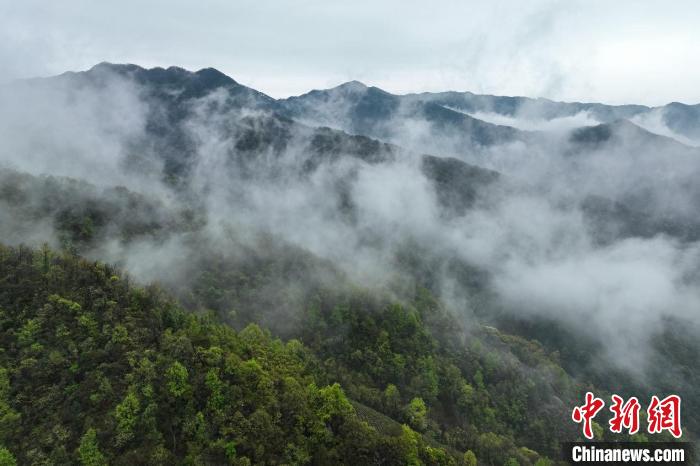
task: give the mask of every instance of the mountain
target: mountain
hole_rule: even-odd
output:
[[[375,87],[368,87],[361,83],[355,81],[327,90],[315,90],[303,95],[279,101],[290,117],[315,125],[326,125],[344,130],[354,134],[362,134],[397,144],[405,145],[414,150],[429,152],[436,147],[434,143],[412,136],[413,132],[421,133],[433,140],[443,139],[449,142],[449,155],[462,153],[467,150],[509,142],[526,137],[521,132],[509,127],[490,124],[432,102],[413,99],[403,96],[394,95]]]
[[[0,315],[0,458],[15,457],[19,463],[158,464],[270,464],[475,464],[544,465],[560,457],[561,443],[581,437],[569,414],[585,391],[641,397],[673,392],[683,396],[685,429],[691,440],[700,425],[697,360],[697,258],[700,158],[698,149],[681,142],[676,131],[691,135],[699,125],[692,106],[669,105],[678,120],[660,132],[649,129],[664,122],[658,109],[632,105],[615,107],[457,93],[395,95],[356,81],[286,99],[273,99],[211,68],[195,71],[102,63],[87,71],[9,84],[0,88],[0,238]],[[543,122],[587,112],[595,118],[570,118],[571,126],[518,129],[529,108]],[[607,412],[596,419],[596,438],[620,442],[631,437],[605,431]],[[491,113],[516,126],[489,123]]]
[[[193,99],[200,98],[216,90],[224,90],[227,95],[227,103],[232,106],[236,106],[259,109],[275,109],[277,105],[275,99],[253,89],[240,84],[230,77],[213,68],[206,68],[194,72],[173,66],[166,68],[157,67],[148,69],[132,64],[116,64],[103,62],[96,65],[89,70],[80,72],[67,72],[54,78],[44,78],[32,81],[38,81],[47,84],[52,82],[63,83],[80,86],[97,86],[104,85],[105,81],[118,77],[130,80],[141,86],[146,95],[170,101],[174,105]]]
[[[620,119],[628,119],[652,109],[641,105],[620,105],[616,106],[597,103],[565,102],[558,102],[543,98],[513,97],[475,94],[470,92],[452,92],[409,94],[405,97],[409,100],[429,102],[468,113],[494,113],[509,116],[516,116],[520,115],[548,120],[576,115],[581,112],[589,112],[593,117],[602,122],[608,122]]]
[[[611,105],[599,103],[569,102],[561,102],[543,98],[515,97],[476,94],[469,92],[449,92],[409,94],[402,97],[408,101],[430,102],[451,109],[473,115],[498,115],[507,117],[546,121],[570,118],[583,115],[601,124],[612,123],[621,120],[631,120],[636,123],[649,123],[644,126],[652,132],[661,131],[660,135],[669,135],[659,125],[664,125],[670,130],[683,138],[682,142],[691,142],[695,146],[700,139],[700,135],[697,123],[700,119],[700,105],[691,105],[675,102],[660,106],[652,107],[632,104],[620,105]]]
[[[165,176],[186,179],[199,159],[196,149],[198,135],[188,126],[195,117],[202,127],[216,128],[220,139],[233,142],[227,150],[227,165],[253,176],[260,175],[260,154],[273,155],[272,164],[265,164],[265,171],[270,175],[281,169],[311,173],[322,164],[334,164],[347,157],[373,164],[383,163],[402,158],[424,158],[424,172],[433,182],[440,199],[454,208],[453,201],[447,201],[457,190],[463,207],[473,202],[479,188],[496,180],[491,172],[455,159],[442,161],[433,156],[413,155],[403,148],[370,138],[372,131],[346,132],[342,130],[306,125],[290,117],[298,117],[289,107],[257,91],[239,84],[231,78],[212,68],[191,72],[178,67],[145,69],[135,65],[119,65],[102,63],[85,72],[66,73],[56,78],[48,78],[41,81],[45,85],[70,85],[77,89],[99,88],[111,79],[121,78],[137,84],[139,93],[148,104],[146,129],[148,145],[155,146],[154,155],[163,159]],[[352,113],[357,129],[368,128],[376,122],[391,118],[395,97],[376,88],[367,88],[359,82],[352,82],[334,89],[326,98],[360,98]],[[464,132],[466,138],[492,142],[511,133],[507,128],[499,128],[493,133],[489,124],[483,124],[469,117],[440,108],[430,106],[422,110],[423,114],[437,125]],[[468,175],[467,183],[457,187],[459,176],[453,177],[450,186],[438,174],[437,167],[446,163]],[[275,163],[291,150],[299,153],[292,166]],[[142,153],[143,143],[137,140],[129,150],[134,153]]]
[[[602,125],[610,124],[619,126],[620,121],[630,121],[644,128],[647,132],[672,137],[685,144],[694,144],[692,140],[698,140],[699,107],[673,103],[660,107],[649,107],[641,105],[609,105],[597,103],[557,102],[541,98],[511,97],[473,94],[469,92],[449,92],[394,95],[376,87],[369,87],[356,80],[327,90],[315,90],[305,94],[280,100],[280,104],[288,116],[314,126],[325,125],[343,130],[353,134],[361,134],[407,147],[414,150],[464,158],[490,147],[518,142],[529,145],[543,143],[540,131],[516,129],[520,120],[546,126],[543,122],[553,122],[570,119],[567,124],[591,125],[590,121]],[[488,121],[502,119],[504,123],[495,124]]]
[[[424,293],[410,309],[360,294],[347,297],[325,296],[320,309],[308,311],[298,339],[284,343],[252,323],[239,331],[185,311],[155,286],[142,288],[110,265],[50,251],[0,247],[0,264],[4,274],[0,289],[0,339],[5,349],[0,356],[0,408],[3,413],[0,450],[5,458],[16,456],[22,464],[45,462],[93,464],[165,464],[195,462],[206,464],[299,463],[402,465],[408,463],[459,465],[473,455],[493,463],[513,460],[528,464],[539,460],[538,452],[516,446],[514,439],[540,444],[550,452],[545,431],[507,427],[503,413],[494,418],[495,407],[512,405],[514,399],[486,388],[503,378],[524,384],[534,383],[538,388],[516,402],[542,407],[527,423],[540,429],[547,418],[560,422],[561,405],[552,401],[555,392],[567,397],[568,388],[538,382],[520,372],[521,363],[531,374],[557,372],[556,363],[524,341],[484,333],[483,342],[510,356],[524,361],[495,363],[498,375],[478,375],[474,387],[460,373],[483,373],[485,356],[460,344],[451,319]],[[365,375],[374,351],[388,351],[394,355]],[[428,419],[426,408],[421,393],[435,407]],[[438,423],[453,434],[436,436]],[[351,400],[338,382],[352,395],[365,401]],[[345,339],[337,340],[338,332],[347,333]],[[457,448],[469,448],[467,455]]]
[[[628,145],[630,151],[637,152],[643,148],[647,150],[652,149],[674,153],[682,152],[689,154],[700,154],[699,150],[687,146],[672,138],[652,133],[627,120],[617,120],[610,123],[603,123],[598,125],[579,128],[571,131],[569,141],[578,148],[590,151],[611,145]]]
[[[695,141],[700,141],[700,130],[696,122],[700,121],[700,104],[692,105],[688,105],[676,102],[674,102],[660,108],[663,115],[663,120],[670,129]]]
[[[402,464],[419,459],[429,462],[431,457],[440,458],[440,464],[456,464],[459,458],[406,426],[389,435],[363,422],[338,384],[324,385],[328,378],[311,352],[298,341],[283,343],[253,324],[239,332],[184,311],[156,288],[139,288],[109,265],[89,262],[48,250],[8,249],[0,246],[0,260],[4,276],[0,292],[1,340],[5,349],[0,357],[0,407],[3,416],[0,437],[3,462],[15,454],[21,465],[38,463],[152,465],[195,462],[201,464],[303,463],[326,464]],[[89,295],[73,286],[79,281]],[[391,420],[376,413],[385,424]]]

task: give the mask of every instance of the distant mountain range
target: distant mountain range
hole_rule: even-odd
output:
[[[474,94],[470,92],[447,92],[394,95],[375,87],[368,87],[356,80],[328,90],[315,90],[301,96],[284,99],[284,106],[295,115],[315,121],[325,121],[331,124],[340,116],[350,116],[357,129],[366,129],[367,124],[402,114],[403,107],[407,107],[405,115],[415,116],[422,111],[427,121],[468,125],[473,125],[475,131],[483,133],[481,138],[475,137],[476,142],[486,144],[494,141],[488,135],[507,136],[506,130],[474,122],[475,118],[464,119],[453,113],[471,114],[491,113],[512,117],[549,120],[570,117],[585,112],[600,123],[610,123],[624,119],[629,119],[659,112],[662,120],[671,130],[689,138],[698,138],[700,134],[697,123],[700,118],[700,104],[690,105],[675,102],[659,107],[650,107],[642,105],[610,105],[598,103],[558,102],[542,98],[515,97]],[[347,112],[343,115],[327,111],[328,104],[338,105]]]
[[[301,175],[311,173],[321,164],[349,157],[375,164],[422,153],[421,169],[437,190],[438,199],[448,212],[463,213],[475,200],[479,191],[499,178],[489,159],[489,149],[514,144],[526,151],[546,152],[556,139],[562,157],[590,157],[611,147],[635,157],[642,152],[674,153],[681,157],[700,157],[700,151],[664,134],[657,134],[636,124],[653,115],[669,130],[685,139],[700,137],[700,105],[673,103],[660,107],[555,102],[547,99],[479,95],[468,92],[449,92],[396,95],[354,80],[327,90],[314,90],[299,96],[278,100],[240,83],[211,67],[194,72],[177,67],[147,69],[131,64],[101,63],[84,72],[68,72],[56,77],[34,79],[14,84],[33,86],[69,86],[73,89],[100,89],[117,75],[136,84],[149,106],[147,126],[149,148],[164,161],[164,178],[182,180],[195,163],[198,142],[185,123],[191,120],[197,104],[204,101],[205,108],[200,116],[236,141],[230,162],[240,170],[254,172],[249,164],[258,162],[261,153],[279,156],[293,148],[304,157],[294,167],[284,166],[284,170],[298,170]],[[554,140],[547,130],[526,130],[482,120],[472,115],[498,115],[505,118],[550,121],[572,117],[586,114],[588,125],[560,130]],[[664,222],[645,220],[644,235],[652,235],[659,231],[683,231],[685,237],[697,237],[697,225],[665,218]],[[649,201],[643,197],[622,199],[625,211],[638,212],[623,218],[634,218],[638,226]],[[607,203],[589,202],[585,211],[594,218],[605,218],[611,211]],[[133,151],[137,159],[143,148],[143,141],[135,141]],[[628,225],[618,230],[630,233],[636,230]],[[213,115],[225,115],[224,119],[211,120]],[[607,206],[599,212],[592,207]],[[692,196],[700,199],[700,192],[694,192]]]
[[[608,124],[623,120],[639,121],[645,116],[658,115],[661,122],[674,132],[689,139],[700,139],[700,104],[691,105],[675,102],[656,107],[640,105],[610,105],[599,103],[561,102],[538,98],[485,95],[455,91],[398,95],[353,80],[330,89],[311,91],[305,94],[284,99],[275,99],[263,93],[240,84],[214,68],[207,68],[194,72],[177,67],[147,69],[131,64],[100,63],[86,72],[67,72],[57,77],[42,79],[98,83],[108,73],[114,73],[131,78],[150,89],[151,96],[170,99],[175,103],[181,103],[193,98],[199,98],[217,89],[225,89],[229,105],[270,111],[316,126],[325,126],[381,139],[394,139],[401,135],[395,128],[410,122],[427,124],[437,136],[460,137],[460,142],[472,146],[488,146],[516,140],[528,139],[527,133],[507,125],[490,123],[470,115],[479,114],[495,114],[508,117],[547,120],[566,118],[585,113],[600,124]]]

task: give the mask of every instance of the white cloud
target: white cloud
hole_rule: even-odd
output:
[[[552,131],[559,132],[585,126],[592,126],[602,123],[592,117],[589,112],[580,112],[574,115],[549,119],[521,116],[511,116],[490,112],[474,112],[468,114],[472,117],[495,124],[509,126],[528,131]]]
[[[668,127],[664,121],[664,109],[658,108],[645,113],[637,115],[631,119],[632,122],[650,132],[660,135],[672,138],[684,144],[691,146],[700,146],[700,141],[692,139],[684,135],[679,134]]]

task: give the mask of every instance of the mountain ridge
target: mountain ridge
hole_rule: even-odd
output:
[[[352,134],[363,134],[390,142],[399,143],[384,129],[383,120],[394,118],[406,118],[399,111],[407,106],[410,119],[416,118],[449,130],[447,136],[452,137],[452,132],[459,131],[473,133],[473,138],[460,138],[460,145],[490,146],[496,141],[531,140],[531,135],[506,124],[493,124],[473,116],[472,113],[491,112],[506,116],[517,116],[519,112],[526,116],[547,119],[569,117],[588,111],[602,123],[612,123],[618,120],[642,116],[655,111],[664,112],[661,118],[680,134],[692,138],[700,138],[700,128],[691,122],[700,120],[700,104],[687,104],[676,102],[654,107],[635,104],[612,105],[594,102],[558,101],[540,97],[504,96],[453,91],[394,94],[375,86],[371,86],[356,80],[348,81],[328,89],[314,89],[300,95],[276,99],[258,90],[238,83],[235,79],[211,66],[193,71],[176,66],[147,68],[134,64],[121,64],[102,62],[84,71],[71,71],[55,76],[24,80],[49,82],[53,79],[103,79],[105,71],[132,78],[143,84],[161,85],[165,88],[184,87],[181,99],[201,97],[217,89],[224,88],[237,95],[239,100],[246,100],[245,106],[267,110],[316,125],[341,129]],[[325,115],[317,108],[330,102],[344,105],[353,121],[350,126],[340,124],[333,116]],[[416,150],[429,152],[425,147]],[[644,127],[647,132],[657,134]]]

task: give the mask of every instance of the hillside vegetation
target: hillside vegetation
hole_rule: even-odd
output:
[[[0,401],[2,409],[0,439],[9,465],[11,454],[19,464],[278,464],[466,464],[476,455],[482,464],[535,464],[541,456],[520,442],[552,453],[554,439],[544,412],[529,412],[551,395],[523,371],[519,356],[535,370],[558,370],[536,346],[497,335],[502,353],[470,350],[460,342],[456,331],[442,343],[431,335],[448,321],[428,294],[421,294],[413,305],[382,304],[361,293],[326,308],[332,297],[320,297],[310,305],[302,338],[283,342],[253,323],[238,332],[208,316],[197,316],[185,311],[156,287],[140,287],[109,265],[43,249],[1,247],[0,252]],[[561,384],[569,383],[560,368]]]

